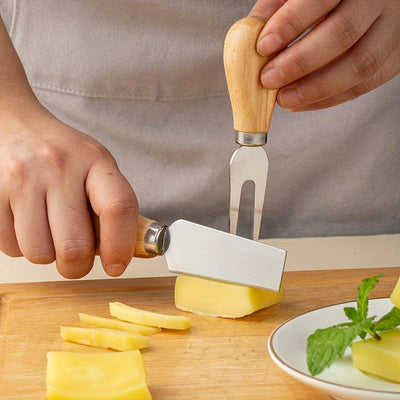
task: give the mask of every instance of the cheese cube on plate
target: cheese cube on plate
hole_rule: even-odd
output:
[[[379,340],[372,338],[352,343],[352,354],[354,366],[360,370],[380,377],[386,379],[400,383],[400,330],[396,330],[379,335],[383,338]]]

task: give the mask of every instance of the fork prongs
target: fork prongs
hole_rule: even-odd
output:
[[[230,189],[230,202],[229,215],[230,233],[236,235],[237,231],[239,212],[240,201],[242,184],[233,186],[231,182]]]
[[[264,150],[261,146],[253,147],[242,146],[234,153],[231,159],[230,172],[230,207],[229,211],[230,225],[230,234],[237,234],[238,220],[242,187],[245,182],[250,181],[254,182],[254,202],[253,225],[253,240],[258,240],[261,226],[263,206],[264,202],[268,169],[268,159]]]
[[[262,216],[265,197],[266,188],[267,172],[264,177],[258,177],[253,180],[254,184],[254,205],[253,228],[253,240],[259,241],[259,238],[262,220]]]

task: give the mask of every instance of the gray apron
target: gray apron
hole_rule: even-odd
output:
[[[235,148],[230,106],[222,64],[222,49],[224,36],[231,24],[248,13],[255,0],[0,0],[1,12],[35,93],[44,106],[64,122],[93,136],[110,150],[137,194],[142,214],[169,223],[179,217],[222,229],[228,228],[228,184],[229,160]],[[261,237],[291,237],[391,233],[400,232],[400,75],[378,89],[354,101],[327,110],[294,114],[276,107],[267,144],[270,166]],[[239,233],[249,233],[251,222],[251,191],[247,190],[243,199]]]

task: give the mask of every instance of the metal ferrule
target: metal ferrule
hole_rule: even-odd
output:
[[[243,146],[255,147],[259,146],[263,146],[267,141],[267,132],[261,133],[249,133],[238,131],[236,135],[236,142],[239,144]]]
[[[168,231],[168,226],[162,224],[158,222],[153,222],[155,223],[150,224],[145,234],[144,241],[144,247],[147,253],[151,254],[162,255],[164,254],[168,247],[169,242],[168,239],[169,238]]]

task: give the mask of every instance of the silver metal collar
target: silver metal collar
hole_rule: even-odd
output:
[[[241,145],[244,146],[256,147],[257,146],[263,146],[267,141],[267,132],[261,133],[249,133],[238,131],[236,137],[236,142]]]
[[[159,223],[155,222],[150,224],[145,234],[144,243],[144,247],[147,253],[152,254],[163,255],[168,248],[169,244],[169,236],[167,226]]]

